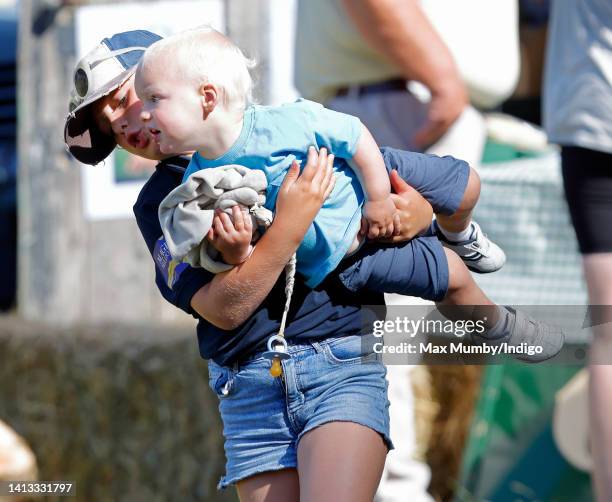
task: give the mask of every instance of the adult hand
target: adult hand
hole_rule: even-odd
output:
[[[333,167],[334,155],[328,155],[327,150],[323,147],[318,154],[314,147],[309,147],[306,165],[300,175],[298,162],[293,163],[280,188],[276,203],[276,212],[273,226],[282,226],[287,233],[287,237],[295,239],[301,242],[307,230],[326,199],[333,190],[335,183],[335,178],[333,174]]]
[[[458,78],[451,78],[437,84],[435,88],[430,89],[431,95],[426,122],[415,135],[414,140],[417,147],[424,150],[438,141],[448,130],[460,116],[468,103],[468,97],[466,89],[463,82]]]
[[[401,178],[396,170],[393,170],[390,175],[391,185],[395,193],[391,194],[394,203],[399,216],[399,228],[395,229],[394,236],[388,239],[381,240],[384,242],[400,242],[409,240],[420,234],[430,226],[433,214],[433,210],[431,206],[415,189],[410,186]]]

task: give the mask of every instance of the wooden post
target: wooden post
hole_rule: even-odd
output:
[[[90,222],[83,214],[82,169],[92,167],[82,167],[65,150],[63,142],[63,125],[66,116],[72,71],[76,61],[74,7],[64,7],[58,12],[52,25],[40,36],[34,36],[31,29],[33,20],[47,3],[41,0],[22,0],[19,32],[18,79],[18,187],[19,205],[18,310],[25,318],[59,324],[114,321],[141,322],[192,322],[191,318],[169,304],[162,298],[154,284],[154,266],[133,218]],[[260,59],[259,86],[266,89],[265,54],[264,0],[227,0],[226,4],[227,28],[240,46]],[[259,97],[265,100],[265,93]]]
[[[62,133],[67,101],[67,79],[74,52],[74,40],[71,21],[57,23],[38,38],[30,33],[34,16],[44,5],[40,0],[23,0],[21,6],[18,64],[18,171],[19,236],[18,252],[18,305],[21,314],[28,318],[54,322],[74,322],[83,318],[86,301],[87,254],[86,249],[88,229],[82,215],[80,193],[80,175],[75,163],[71,161],[63,148]]]

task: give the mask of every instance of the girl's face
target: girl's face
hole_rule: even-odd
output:
[[[149,131],[140,120],[143,105],[136,94],[134,87],[134,76],[131,76],[125,83],[105,97],[101,98],[91,105],[92,111],[96,124],[102,133],[114,136],[117,144],[129,152],[140,157],[155,160],[160,160],[178,152],[161,153],[158,143],[154,139]]]

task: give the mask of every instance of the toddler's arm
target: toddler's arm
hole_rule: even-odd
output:
[[[367,234],[369,238],[390,237],[394,232],[394,228],[399,224],[395,206],[391,198],[391,189],[389,179],[382,155],[377,144],[368,129],[362,125],[362,129],[356,152],[352,159],[352,163],[358,174],[367,199],[364,207],[363,214],[367,228]],[[366,230],[362,225],[362,231],[364,234]]]
[[[215,214],[213,224],[206,237],[216,249],[220,252],[224,262],[231,265],[235,265],[245,262],[250,255],[253,249],[251,244],[252,236],[252,220],[249,214],[242,211],[238,205],[232,207],[232,217],[221,211]]]

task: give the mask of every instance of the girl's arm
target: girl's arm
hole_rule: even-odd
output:
[[[300,176],[298,165],[294,163],[281,186],[276,203],[276,215],[273,223],[258,242],[248,260],[228,271],[216,275],[213,280],[196,292],[191,301],[192,308],[202,317],[219,328],[229,330],[238,327],[249,318],[270,292],[287,263],[300,244],[308,228],[334,186],[333,167],[333,155],[328,155],[326,150],[322,148],[318,155],[312,146],[308,153],[307,163]]]

